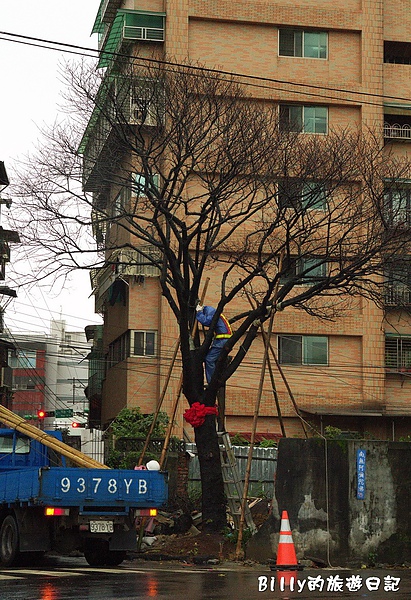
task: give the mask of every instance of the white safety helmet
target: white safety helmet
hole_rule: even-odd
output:
[[[150,460],[146,465],[147,469],[150,470],[160,471],[160,466],[159,462],[155,460]]]

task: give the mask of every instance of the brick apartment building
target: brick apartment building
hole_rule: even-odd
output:
[[[110,52],[131,52],[136,47],[141,54],[173,57],[174,62],[198,61],[210,67],[247,76],[261,76],[275,81],[270,90],[281,115],[298,114],[301,121],[314,123],[303,133],[327,133],[327,127],[359,125],[381,132],[381,145],[387,144],[400,155],[408,154],[411,146],[411,17],[406,0],[240,0],[102,0],[94,27],[100,38],[100,49]],[[410,274],[402,287],[390,286],[388,274],[385,308],[379,308],[363,298],[355,299],[349,312],[335,322],[324,321],[292,309],[276,314],[274,329],[277,350],[286,380],[301,413],[321,431],[328,425],[397,440],[411,432],[411,321],[407,307],[411,306]],[[102,422],[108,422],[124,406],[140,406],[143,412],[153,412],[160,397],[178,334],[160,291],[155,271],[146,266],[117,270],[111,264],[92,275],[97,312],[104,314],[104,351],[108,361],[104,380]],[[263,349],[257,344],[228,384],[226,394],[227,431],[250,433]],[[281,433],[271,386],[266,382],[259,415],[258,434],[270,438]],[[283,379],[276,373],[276,384],[287,435],[302,435],[302,429]],[[84,188],[96,194],[95,176],[105,141],[99,146],[84,145]],[[164,400],[163,409],[171,411],[179,379],[178,360]],[[402,202],[404,218],[410,226],[411,182],[405,181],[398,202]],[[185,402],[180,402],[176,418],[176,433],[182,434]],[[213,305],[219,298],[212,278],[205,303]],[[285,346],[297,349],[290,360],[284,360],[282,350]],[[311,356],[314,344],[322,357],[314,365]],[[109,67],[110,59],[103,53],[99,67]],[[112,203],[116,199],[113,191],[107,192]],[[91,122],[88,135],[96,125]]]

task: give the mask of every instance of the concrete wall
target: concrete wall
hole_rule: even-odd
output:
[[[333,566],[351,566],[379,563],[400,564],[411,560],[411,443],[354,440],[292,439],[287,438],[280,441],[272,512],[269,518],[247,545],[247,558],[262,561],[276,557],[282,510],[287,510],[289,518],[298,559],[316,559]],[[357,498],[357,449],[365,450],[365,499]]]

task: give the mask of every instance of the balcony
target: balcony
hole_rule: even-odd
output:
[[[390,307],[394,307],[398,308],[403,307],[411,307],[411,288],[405,285],[387,285],[384,290],[384,300],[385,306]]]
[[[122,3],[122,0],[102,0],[99,8],[99,12],[100,20],[104,22],[109,22],[113,20],[116,14]]]
[[[115,17],[109,22],[103,22],[103,15],[98,16],[92,32],[99,32],[99,50],[102,51],[98,66],[101,67],[110,67],[121,49],[123,43],[135,41],[152,42],[163,42],[165,29],[165,13],[144,12],[131,10],[117,10]]]
[[[384,122],[384,138],[389,140],[404,141],[411,141],[411,124],[392,123]]]
[[[85,191],[93,192],[100,194],[107,184],[121,159],[123,151],[129,148],[126,138],[128,131],[126,125],[150,128],[158,125],[162,119],[164,102],[163,95],[154,81],[143,77],[137,77],[132,81],[108,74],[100,87],[93,112],[79,146],[79,153],[83,155],[83,187]]]
[[[95,113],[100,112],[93,122],[93,116],[89,123],[79,150],[83,157],[83,186],[85,191],[100,191],[103,182],[102,181],[101,173],[105,173],[108,178],[113,166],[109,158],[116,155],[109,150],[115,142],[112,135],[114,133],[112,124],[106,115],[95,108]]]
[[[96,312],[100,312],[109,296],[111,286],[119,279],[126,279],[129,277],[141,278],[150,277],[158,277],[160,274],[160,269],[156,264],[161,260],[161,254],[154,246],[148,245],[146,246],[141,246],[140,250],[128,248],[113,251],[109,259],[110,263],[106,266],[99,269],[93,269],[91,273],[91,280],[93,292],[95,296],[95,304]]]

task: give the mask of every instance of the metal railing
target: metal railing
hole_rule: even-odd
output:
[[[123,28],[123,39],[143,40],[150,41],[157,41],[161,42],[164,41],[164,28],[140,27],[127,25],[125,24]]]
[[[396,123],[392,124],[385,122],[384,125],[384,137],[387,139],[400,139],[411,140],[411,125],[407,124],[403,125]]]
[[[386,286],[384,293],[384,299],[385,305],[396,306],[411,306],[411,289],[405,286]]]

